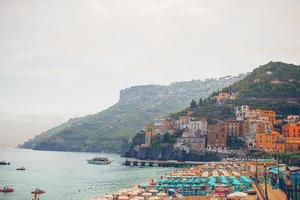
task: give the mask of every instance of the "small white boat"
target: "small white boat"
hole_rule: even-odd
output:
[[[110,164],[112,161],[105,157],[94,157],[93,159],[89,159],[86,161],[90,164],[101,164],[99,165],[104,164]]]

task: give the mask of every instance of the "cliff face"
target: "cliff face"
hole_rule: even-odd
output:
[[[241,75],[234,77],[230,76],[219,79],[195,80],[191,81],[174,83],[165,86],[159,85],[133,86],[120,91],[120,98],[118,102],[109,108],[101,112],[83,117],[79,118],[75,118],[48,131],[23,144],[19,147],[43,150],[81,151],[97,151],[120,152],[126,144],[129,138],[133,136],[142,129],[145,124],[152,122],[156,117],[163,116],[187,107],[192,99],[197,99],[207,97],[211,92],[222,88],[242,79],[245,75]]]

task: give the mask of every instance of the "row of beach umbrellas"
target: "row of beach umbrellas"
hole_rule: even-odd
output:
[[[120,200],[161,200],[168,196],[165,192],[160,192],[157,190],[153,188],[148,189],[150,190],[140,189],[127,189],[121,190],[117,192],[112,195],[106,194],[100,197],[92,199],[93,200],[111,200],[115,199]]]

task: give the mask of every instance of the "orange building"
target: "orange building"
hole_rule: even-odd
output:
[[[293,124],[288,124],[284,126],[283,126],[282,130],[283,134],[286,138],[286,150],[289,152],[300,152],[300,122]]]
[[[259,150],[267,152],[281,152],[285,150],[284,137],[279,132],[273,131],[270,134],[266,133],[260,133],[256,135],[256,148]]]
[[[266,110],[258,109],[256,110],[258,113],[259,117],[267,117],[269,120],[271,126],[273,126],[275,124],[276,120],[276,114],[275,112],[271,110]]]

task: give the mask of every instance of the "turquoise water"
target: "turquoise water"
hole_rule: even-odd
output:
[[[16,192],[10,193],[0,193],[0,200],[28,200],[32,199],[31,191],[38,187],[46,191],[46,194],[42,195],[41,200],[88,200],[99,195],[116,191],[120,189],[127,188],[137,184],[149,181],[154,177],[158,177],[172,170],[169,168],[142,168],[123,166],[120,164],[124,159],[115,154],[76,153],[72,152],[61,152],[39,151],[16,149],[0,149],[0,160],[10,161],[12,165],[6,166],[0,166],[0,186],[8,185],[14,188]],[[89,159],[97,155],[100,155],[108,157],[113,160],[112,165],[97,165],[87,164],[86,159]],[[18,171],[14,169],[22,166],[26,167],[26,171]]]

